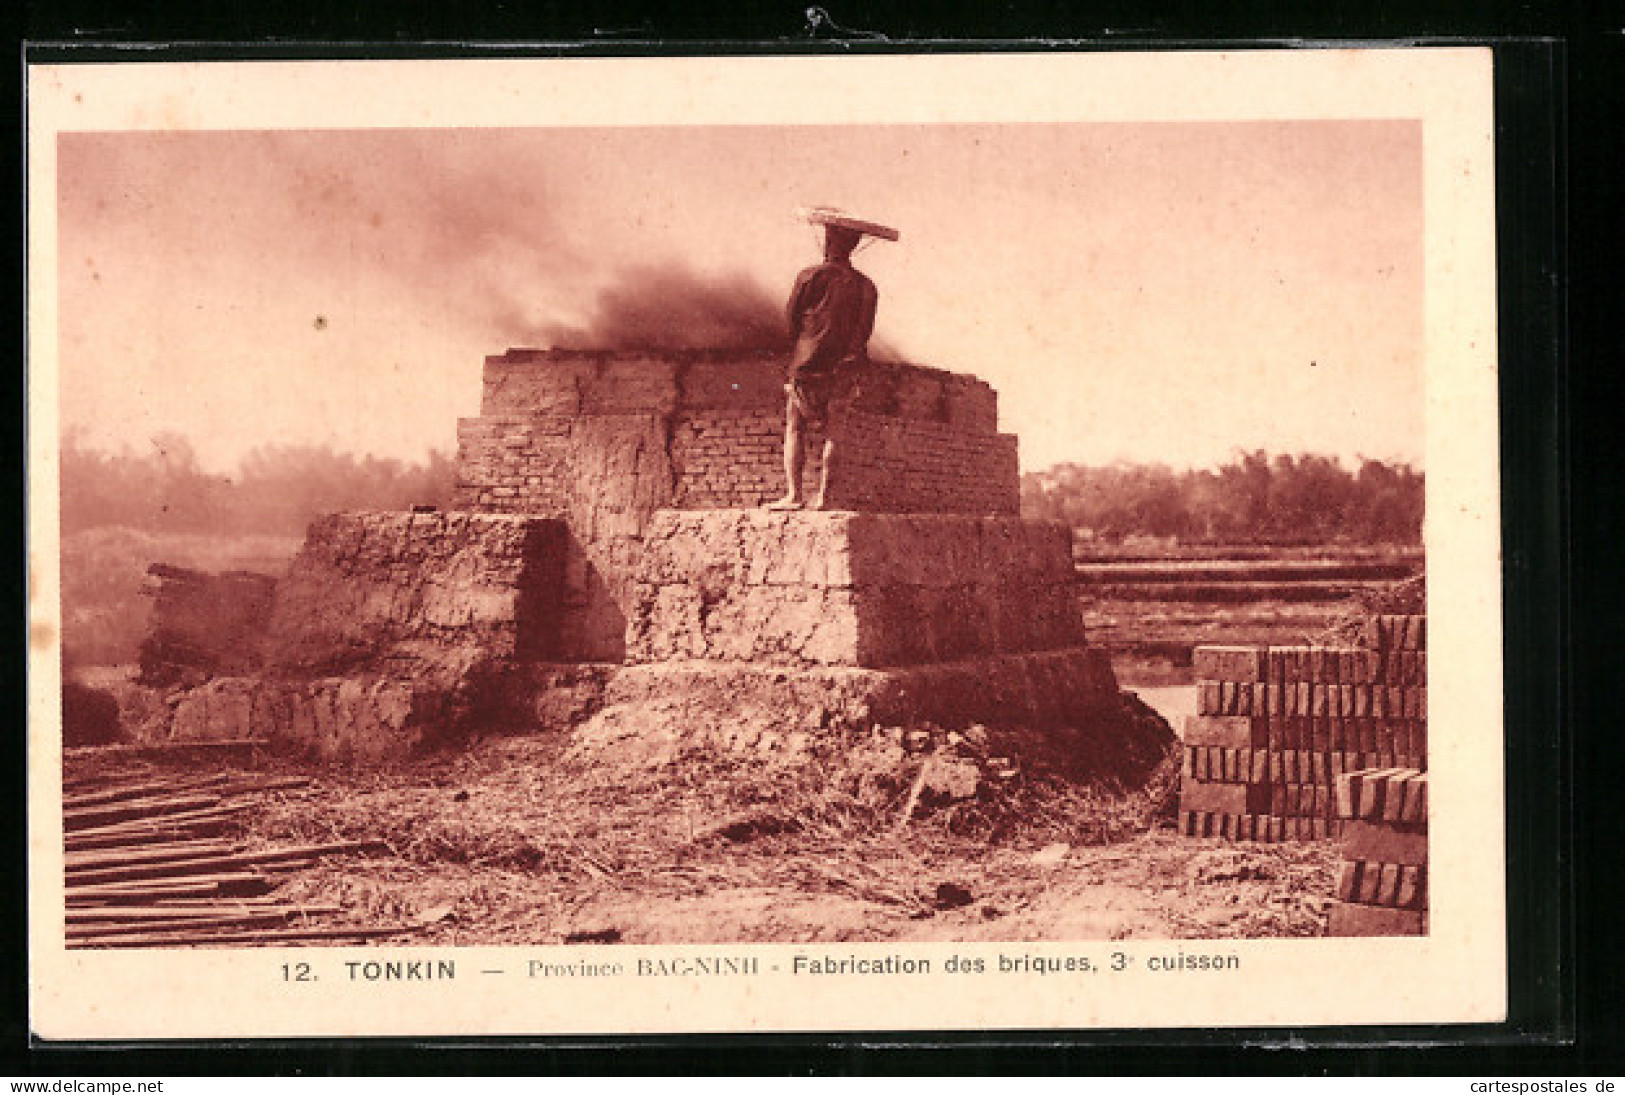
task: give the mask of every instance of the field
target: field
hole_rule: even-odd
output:
[[[1081,601],[1090,639],[1109,648],[1122,683],[1168,688],[1190,684],[1191,648],[1203,644],[1303,644],[1320,639],[1358,603],[1380,596],[1423,571],[1419,550],[1359,548],[1266,548],[1251,545],[1186,548],[1126,549],[1080,553],[1078,568]]]

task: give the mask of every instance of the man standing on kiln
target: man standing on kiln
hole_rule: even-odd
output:
[[[832,465],[836,458],[836,447],[829,419],[830,405],[838,387],[867,361],[867,344],[875,323],[877,292],[872,281],[851,266],[850,257],[864,234],[895,241],[899,238],[897,231],[821,208],[806,212],[809,222],[825,226],[824,262],[803,271],[797,276],[788,305],[789,330],[794,344],[788,370],[784,463],[787,483],[787,495],[766,507],[773,510],[796,510],[805,507],[801,487],[806,455],[806,434],[809,427],[823,430],[825,437],[818,494],[811,502],[812,509],[823,509],[827,503]]]

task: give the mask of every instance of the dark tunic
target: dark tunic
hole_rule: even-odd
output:
[[[827,261],[799,273],[788,303],[789,330],[794,343],[789,369],[792,380],[804,377],[831,377],[843,362],[863,359],[875,320],[877,291],[871,280],[844,261]]]

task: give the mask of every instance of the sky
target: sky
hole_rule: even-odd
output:
[[[818,235],[793,215],[799,205],[832,205],[900,229],[901,241],[868,245],[854,260],[880,288],[876,343],[905,360],[978,375],[999,390],[1001,429],[1019,434],[1023,469],[1125,460],[1204,468],[1254,449],[1404,461],[1420,467],[1423,452],[1422,137],[1418,121],[1265,122],[64,133],[59,139],[60,372],[64,431],[96,446],[146,451],[162,435],[185,436],[207,468],[225,473],[257,446],[310,444],[408,460],[455,447],[455,419],[478,414],[482,358],[514,346],[582,343],[614,316],[683,327],[698,342],[713,338],[702,313],[775,314],[797,271],[817,259]]]

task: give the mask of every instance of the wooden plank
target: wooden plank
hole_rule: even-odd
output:
[[[95,947],[114,948],[200,946],[242,943],[272,944],[343,940],[348,939],[375,939],[410,934],[423,930],[424,925],[399,925],[386,927],[295,929],[277,931],[200,933],[146,933],[138,935],[105,937],[88,944]]]
[[[336,915],[344,910],[338,905],[284,905],[280,907],[263,906],[249,910],[215,903],[190,906],[70,909],[67,914],[67,924],[126,923],[171,920],[190,922],[230,916],[279,914],[283,916],[302,915]]]
[[[293,917],[289,911],[268,911],[195,918],[180,916],[133,925],[128,923],[68,924],[66,934],[69,939],[91,939],[101,936],[129,934],[132,929],[151,931],[174,929],[197,930],[219,928],[255,928],[287,923]]]
[[[220,796],[211,794],[177,796],[164,799],[143,800],[135,803],[115,803],[107,805],[64,810],[64,828],[69,831],[99,827],[118,822],[192,811],[220,804]]]
[[[103,825],[87,826],[64,834],[65,840],[92,840],[107,836],[153,833],[187,828],[199,824],[231,820],[254,806],[250,803],[227,804],[150,818],[121,821]]]
[[[89,841],[65,841],[65,849],[79,851],[102,850],[122,848],[155,847],[166,843],[218,837],[229,828],[229,820],[223,819],[217,821],[194,823],[183,828],[149,831],[138,836],[130,834],[99,836]]]
[[[250,896],[216,894],[211,896],[185,897],[160,897],[153,900],[150,906],[159,908],[170,907],[177,908],[200,907],[204,905],[220,905],[235,908],[286,907],[289,903],[288,899],[274,894]]]
[[[253,803],[226,804],[145,818],[120,821],[106,824],[86,825],[71,831],[68,836],[86,835],[102,835],[110,833],[136,833],[183,827],[201,821],[225,820],[256,807]]]
[[[74,879],[86,884],[212,873],[225,869],[342,854],[354,854],[387,850],[387,845],[377,839],[281,848],[223,856],[209,856],[156,864],[105,868],[75,872]]]
[[[272,888],[270,881],[259,876],[253,876],[257,884],[246,883],[236,886],[222,886],[216,883],[117,891],[89,892],[82,890],[69,890],[66,895],[67,907],[110,906],[157,906],[179,902],[252,901],[263,900],[259,895],[269,892]],[[256,896],[246,896],[252,891]]]
[[[69,837],[64,844],[66,853],[84,853],[124,848],[132,849],[159,848],[177,849],[188,846],[204,846],[219,843],[221,838],[215,836],[194,837],[181,830],[172,830],[138,838],[127,834],[113,834],[78,840]]]
[[[161,744],[139,743],[123,743],[112,745],[65,747],[62,752],[66,760],[99,755],[125,757],[136,759],[147,757],[170,757],[196,751],[213,752],[262,746],[266,742],[253,738],[232,738],[234,739],[191,740]]]
[[[216,787],[231,778],[225,773],[210,776],[152,781],[79,794],[64,794],[64,806],[70,808],[82,808],[151,797],[170,797],[179,792]]]
[[[240,852],[247,846],[239,841],[208,840],[185,842],[182,846],[147,849],[100,851],[90,854],[69,852],[65,858],[65,869],[69,874],[106,867],[156,863],[197,858],[207,854],[230,855]]]
[[[268,793],[274,791],[302,789],[310,786],[313,781],[310,777],[291,776],[268,779],[241,779],[228,782],[218,789],[222,795],[234,795],[256,793]]]
[[[67,899],[82,898],[102,898],[141,895],[157,896],[170,895],[179,896],[183,893],[204,896],[219,894],[263,893],[273,888],[274,882],[262,873],[251,871],[237,871],[213,874],[191,875],[179,878],[137,880],[88,885],[70,883],[66,890]]]

